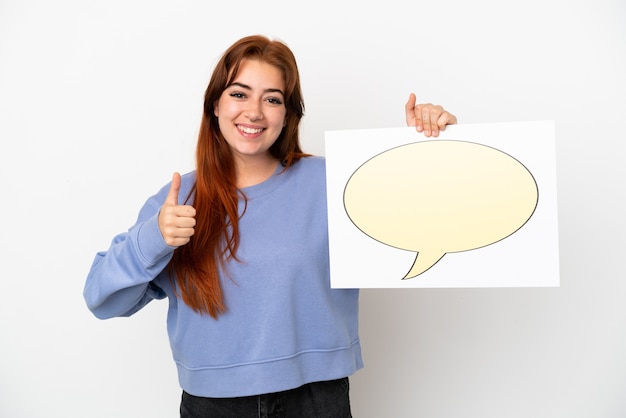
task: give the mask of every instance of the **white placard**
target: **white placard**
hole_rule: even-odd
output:
[[[559,264],[555,142],[554,121],[451,125],[436,138],[428,138],[410,128],[327,131],[325,135],[331,274],[331,285],[335,288],[356,288],[543,287],[559,286]]]

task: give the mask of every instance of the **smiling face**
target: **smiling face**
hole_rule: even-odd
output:
[[[229,86],[225,88],[214,108],[214,113],[218,120],[220,130],[230,147],[236,161],[274,161],[268,150],[279,136],[285,124],[286,111],[284,95],[284,84],[282,72],[276,67],[261,61],[245,59],[241,63],[237,75]]]

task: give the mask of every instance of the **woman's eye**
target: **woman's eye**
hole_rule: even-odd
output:
[[[283,103],[281,99],[277,98],[268,98],[267,101],[272,104],[278,105],[282,105]]]
[[[230,96],[234,98],[245,98],[245,94],[240,92],[233,92],[229,94],[231,95]]]

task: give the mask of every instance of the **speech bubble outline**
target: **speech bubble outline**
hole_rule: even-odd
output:
[[[430,140],[401,145],[382,152],[363,163],[349,178],[344,189],[344,208],[351,221],[359,230],[373,239],[389,246],[417,253],[413,265],[403,280],[414,278],[434,266],[445,254],[473,250],[496,243],[515,233],[527,223],[537,207],[539,194],[534,176],[521,162],[505,152],[489,146],[469,141],[451,140]]]

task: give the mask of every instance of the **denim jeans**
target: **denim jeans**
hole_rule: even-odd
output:
[[[269,394],[232,398],[208,398],[193,396],[183,391],[180,412],[180,418],[323,418],[351,418],[349,395],[349,382],[347,377],[341,379],[307,384],[295,389]]]

